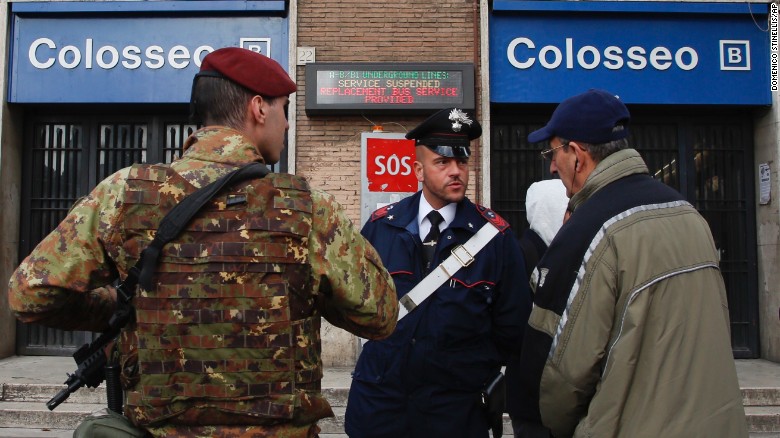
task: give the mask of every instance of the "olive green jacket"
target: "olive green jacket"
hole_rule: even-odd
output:
[[[582,188],[570,201],[571,217],[550,245],[534,276],[537,295],[529,323],[534,335],[526,338],[523,353],[531,356],[545,346],[539,358],[538,407],[541,421],[556,438],[571,437],[747,437],[746,421],[730,341],[727,295],[718,265],[719,256],[706,220],[675,191],[651,179],[640,155],[630,148],[613,154],[599,163]],[[580,245],[583,250],[573,257],[570,248]]]

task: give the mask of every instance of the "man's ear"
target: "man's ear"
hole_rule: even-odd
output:
[[[583,148],[581,144],[573,141],[569,143],[575,154],[575,172],[580,171],[585,167],[582,166],[586,163],[589,156],[587,150],[588,149]]]
[[[423,165],[421,161],[416,161],[413,162],[414,173],[418,181],[419,182],[423,182],[424,178],[423,169]]]
[[[259,95],[254,95],[249,104],[252,118],[259,123],[264,123],[267,115],[267,111],[268,101]]]
[[[423,146],[417,145],[415,149],[415,156],[416,160],[413,162],[413,169],[418,182],[424,182],[423,164],[424,159],[425,160],[427,149]]]

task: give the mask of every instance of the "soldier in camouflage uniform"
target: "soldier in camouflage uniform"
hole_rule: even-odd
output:
[[[119,337],[127,418],[153,436],[309,437],[318,434],[317,420],[334,414],[320,391],[321,370],[320,317],[363,338],[382,339],[393,333],[398,311],[394,285],[373,247],[358,232],[331,195],[310,189],[305,179],[287,174],[270,174],[263,179],[241,182],[220,193],[198,213],[180,236],[163,248],[150,291],[139,287],[134,303],[136,318]],[[242,165],[253,162],[272,163],[279,161],[287,128],[286,107],[296,87],[281,66],[263,55],[239,48],[223,48],[206,56],[193,85],[193,107],[207,125],[186,140],[183,156],[169,165],[136,165],[121,170],[104,180],[85,198],[78,202],[59,226],[39,244],[12,275],[9,294],[10,305],[20,320],[70,330],[104,331],[118,303],[111,282],[125,277],[154,236],[162,218],[184,197]]]

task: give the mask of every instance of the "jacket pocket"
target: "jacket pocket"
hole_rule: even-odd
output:
[[[388,381],[400,382],[401,348],[382,341],[368,341],[364,346],[353,374],[353,379],[366,382],[375,383],[382,383]]]
[[[496,352],[491,343],[486,341],[465,348],[444,350],[435,352],[430,356],[430,368],[433,372],[430,377],[446,387],[477,392],[481,390],[488,381],[495,376],[500,368]]]
[[[470,283],[462,279],[452,278],[430,298],[436,300],[436,305],[429,312],[435,322],[433,326],[439,334],[440,346],[444,348],[460,348],[465,344],[473,343],[477,338],[489,336],[492,326],[492,306],[495,300],[493,284],[489,282],[481,281]]]

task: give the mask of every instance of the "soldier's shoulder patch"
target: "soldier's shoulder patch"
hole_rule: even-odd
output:
[[[131,179],[136,179],[163,182],[167,179],[168,167],[159,165],[136,163],[131,166],[129,177]]]
[[[292,189],[302,191],[306,191],[311,190],[307,179],[303,176],[284,173],[272,172],[265,177],[267,182],[272,180],[275,187],[283,189]],[[261,181],[260,179],[255,181]]]
[[[488,208],[481,205],[476,205],[477,209],[482,216],[489,222],[495,226],[500,232],[504,232],[511,227],[508,222],[492,210]]]
[[[385,206],[373,212],[370,219],[372,222],[378,220],[387,216],[394,207],[395,207],[396,203],[394,203]]]

